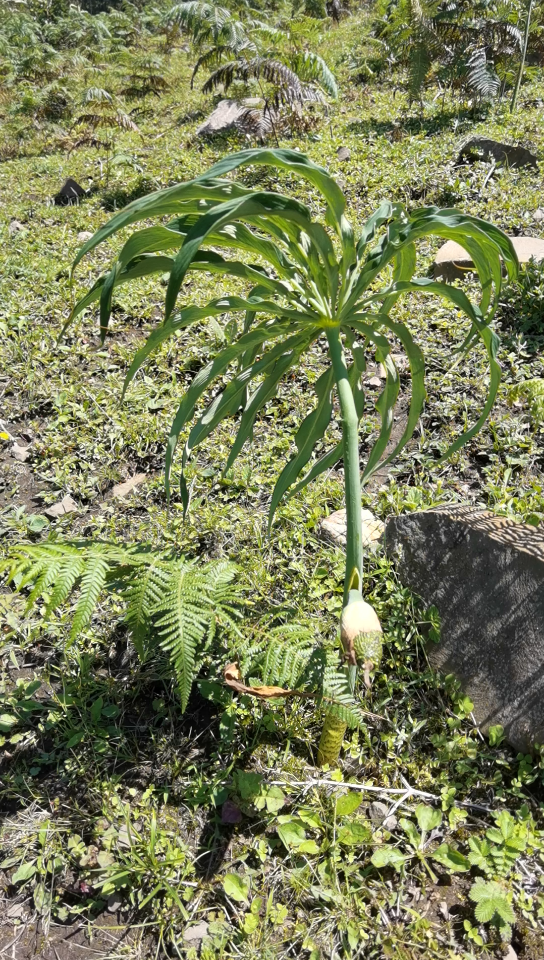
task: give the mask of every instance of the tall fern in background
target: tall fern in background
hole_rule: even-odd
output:
[[[289,118],[286,108],[299,112],[308,103],[326,103],[327,96],[335,100],[338,94],[336,80],[321,55],[306,49],[305,44],[298,43],[289,28],[280,29],[256,19],[241,20],[227,8],[211,4],[203,0],[185,0],[171,8],[165,18],[165,23],[170,32],[176,27],[188,34],[198,57],[194,66],[191,85],[201,69],[213,69],[202,87],[204,93],[213,93],[220,87],[226,94],[233,83],[256,84],[263,107],[249,109],[238,119],[238,125],[245,133],[254,133],[262,140],[271,132],[276,133],[278,123]]]
[[[412,99],[421,100],[424,89],[429,83],[438,81],[445,88],[454,88],[481,99],[491,99],[500,91],[501,81],[506,82],[509,61],[522,50],[522,36],[517,21],[517,6],[508,0],[500,6],[490,8],[484,3],[469,3],[463,0],[392,0],[385,7],[376,23],[375,30],[397,62],[407,68],[409,93]]]

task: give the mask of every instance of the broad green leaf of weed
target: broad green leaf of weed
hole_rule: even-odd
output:
[[[362,801],[361,795],[352,791],[337,799],[336,810],[337,817],[341,817],[348,816],[356,810],[357,810]]]
[[[18,723],[17,717],[7,714],[0,714],[0,732],[9,732],[13,726],[14,726]]]
[[[416,808],[415,812],[417,821],[421,831],[427,833],[438,827],[442,821],[442,814],[440,810],[431,807],[420,803]]]
[[[256,773],[237,770],[234,776],[236,788],[242,800],[249,800],[258,796],[262,782],[262,776]]]
[[[23,863],[12,876],[11,883],[14,884],[25,882],[35,875],[37,869],[35,865],[30,863]]]
[[[40,882],[35,887],[33,896],[34,902],[37,912],[41,915],[45,915],[50,911],[51,905],[51,894],[44,884]]]
[[[432,854],[433,859],[449,869],[449,871],[456,872],[465,872],[469,870],[471,865],[468,859],[458,851],[454,849],[446,843],[442,843]]]
[[[223,880],[223,888],[226,895],[230,898],[240,902],[247,902],[249,890],[249,884],[241,877],[234,873],[227,873]]]
[[[388,866],[392,866],[397,870],[401,869],[408,857],[395,847],[384,846],[375,850],[371,858],[371,862],[375,867],[380,868]]]
[[[344,845],[355,846],[362,845],[368,842],[372,836],[372,828],[367,824],[355,821],[355,822],[345,824],[340,829],[338,833],[338,841]]]
[[[302,825],[290,820],[291,821],[280,824],[277,829],[278,834],[284,845],[289,850],[295,847],[299,847],[306,839],[306,833]]]

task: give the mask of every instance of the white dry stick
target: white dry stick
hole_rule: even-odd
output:
[[[336,789],[346,789],[377,794],[386,797],[400,797],[396,806],[403,804],[409,798],[416,797],[436,803],[441,803],[442,797],[428,792],[415,789],[401,776],[404,786],[401,788],[387,788],[347,781],[335,781],[328,779],[314,777],[307,781],[283,780],[274,780],[271,785],[276,785],[282,787],[299,787],[306,790],[312,787],[332,787]],[[495,812],[492,808],[468,801],[457,800],[456,805],[473,809],[489,813]]]

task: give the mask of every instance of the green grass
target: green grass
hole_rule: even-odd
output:
[[[187,927],[207,922],[202,958],[456,957],[502,956],[497,927],[477,920],[468,891],[477,874],[504,884],[516,916],[512,941],[521,960],[537,960],[544,935],[543,757],[516,755],[500,737],[491,744],[480,736],[471,719],[471,706],[452,682],[435,676],[426,663],[424,640],[437,625],[402,585],[380,551],[366,560],[368,598],[381,617],[386,639],[384,659],[364,707],[382,717],[346,740],[341,772],[317,772],[313,764],[322,715],[309,703],[262,704],[226,692],[220,679],[231,648],[220,637],[184,716],[162,661],[140,664],[119,623],[123,612],[108,600],[76,645],[68,646],[69,609],[44,626],[37,613],[25,618],[20,599],[6,592],[0,595],[3,630],[0,710],[18,721],[2,734],[2,884],[4,903],[23,903],[19,925],[30,924],[35,913],[55,923],[103,922],[108,903],[120,902],[119,924],[133,927],[126,956],[197,956],[197,946],[182,938]],[[99,169],[100,150],[60,151],[47,123],[25,143],[26,155],[0,163],[0,310],[2,417],[13,437],[33,436],[29,460],[20,465],[9,456],[11,441],[0,441],[0,528],[2,547],[58,529],[63,535],[152,542],[196,557],[229,559],[238,564],[245,601],[244,633],[261,638],[271,625],[294,620],[324,643],[334,644],[342,596],[343,557],[316,535],[319,519],[343,505],[341,476],[334,470],[280,509],[269,540],[265,532],[273,478],[290,453],[288,434],[307,411],[306,383],[315,381],[323,364],[317,347],[296,384],[281,392],[255,430],[255,441],[225,479],[219,479],[231,432],[227,426],[205,445],[193,474],[192,508],[185,522],[178,496],[167,507],[161,477],[165,439],[180,391],[229,334],[229,318],[202,326],[163,348],[119,403],[121,380],[135,346],[158,319],[165,292],[158,282],[122,289],[116,298],[111,335],[100,348],[96,316],[79,320],[63,342],[56,340],[72,301],[68,269],[80,245],[76,234],[99,227],[112,209],[137,193],[192,177],[241,143],[236,137],[210,144],[194,139],[199,116],[213,102],[190,88],[191,58],[176,49],[167,59],[168,89],[137,119],[142,135],[119,133],[118,148],[135,156],[143,172],[113,167],[108,185]],[[513,118],[501,103],[480,112],[428,100],[423,117],[398,89],[398,76],[364,87],[349,80],[347,62],[367,24],[355,17],[324,33],[318,49],[337,73],[341,93],[328,119],[303,136],[284,141],[327,166],[343,182],[353,219],[360,224],[382,199],[452,206],[490,219],[508,232],[543,233],[531,215],[542,202],[542,173],[502,169],[487,181],[489,166],[454,167],[459,144],[470,132],[544,147],[539,98],[544,96],[544,80],[522,86],[520,112]],[[480,408],[485,357],[451,367],[451,349],[463,336],[454,311],[419,297],[401,307],[429,357],[428,400],[418,435],[385,478],[366,489],[364,502],[380,517],[454,500],[469,501],[538,525],[544,516],[542,429],[523,400],[509,405],[511,387],[542,375],[542,271],[532,267],[530,282],[504,294],[497,321],[505,381],[487,429],[448,464],[435,468],[437,456]],[[377,799],[415,823],[415,808],[423,802],[443,811],[441,840],[468,856],[471,839],[483,840],[500,810],[509,810],[522,846],[513,861],[496,857],[467,875],[436,866],[437,884],[415,856],[398,872],[371,863],[376,848],[391,844],[406,854],[409,840],[400,825],[382,828],[367,806]],[[94,191],[79,207],[52,207],[51,199],[68,175]],[[46,507],[70,493],[80,510],[57,521],[36,521]],[[75,278],[78,294],[106,263],[103,250],[84,261]],[[125,501],[111,497],[112,485],[141,471],[149,477]],[[202,302],[218,289],[193,276],[182,291],[187,301]],[[349,814],[338,815],[338,801],[350,779],[363,802]],[[106,61],[99,83],[115,90],[122,86],[113,60]],[[363,446],[377,425],[370,400],[361,431]],[[267,171],[245,172],[248,183],[276,184]],[[426,269],[435,251],[424,242],[419,251]],[[240,823],[223,823],[229,799]],[[340,145],[352,150],[345,164],[335,158]],[[25,230],[10,234],[7,226],[16,218]],[[289,177],[281,177],[282,190],[297,187]]]

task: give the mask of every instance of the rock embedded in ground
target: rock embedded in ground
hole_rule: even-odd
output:
[[[544,209],[543,209],[539,207],[534,213],[533,216],[534,221],[539,222],[541,222],[544,218]]]
[[[221,101],[214,110],[198,128],[195,135],[202,137],[210,137],[220,135],[230,131],[235,128],[236,124],[246,112],[248,109],[255,108],[262,104],[261,98],[247,98],[241,101],[226,99]]]
[[[108,897],[107,904],[107,908],[110,913],[114,913],[119,911],[121,909],[123,901],[119,893],[113,893]]]
[[[126,480],[125,482],[115,485],[112,492],[114,496],[123,498],[127,496],[139,485],[146,480],[146,474],[142,473],[138,473],[133,477]]]
[[[346,510],[342,509],[335,512],[320,522],[319,527],[319,533],[325,539],[343,548],[346,546]],[[368,509],[361,509],[361,513],[363,540],[363,547],[367,549],[375,549],[384,532],[384,523],[378,519]]]
[[[202,940],[207,936],[209,925],[205,921],[201,921],[200,923],[187,928],[186,929],[183,934],[183,940],[186,942],[190,942]]]
[[[518,955],[510,944],[505,949],[506,951],[503,955],[503,960],[518,960]]]
[[[24,226],[20,221],[16,220],[12,220],[9,224],[8,229],[8,233],[10,237],[14,237],[21,232],[26,232],[26,228]]]
[[[75,512],[79,509],[77,504],[73,498],[69,495],[66,495],[61,501],[44,510],[45,515],[52,519],[56,519],[69,513]]]
[[[385,542],[388,555],[397,558],[397,571],[403,584],[421,596],[427,605],[436,605],[441,617],[441,640],[427,647],[431,664],[446,674],[454,674],[473,703],[475,719],[485,733],[494,725],[502,725],[508,740],[516,749],[525,753],[536,744],[544,742],[544,531],[468,507],[452,506],[390,518],[386,524]]]
[[[82,244],[89,240],[94,234],[90,231],[80,231],[77,235],[77,241]]]
[[[29,458],[31,454],[30,448],[30,444],[26,446],[22,446],[17,443],[14,443],[11,449],[11,453],[12,457],[22,463],[26,462]]]
[[[67,179],[57,194],[53,197],[55,205],[67,205],[77,203],[86,195],[86,191],[74,180],[71,178],[67,178]]]
[[[337,158],[339,162],[344,162],[348,161],[351,157],[351,152],[349,148],[345,146],[340,146],[337,151]]]
[[[452,280],[463,276],[468,272],[474,270],[474,264],[468,253],[460,244],[450,240],[441,246],[437,253],[434,263],[434,276],[443,278],[447,280]],[[538,262],[544,260],[544,240],[531,237],[510,237],[521,265],[528,263],[532,259]]]
[[[511,167],[520,167],[531,166],[538,170],[538,157],[527,148],[503,143],[492,139],[479,136],[475,136],[466,141],[461,148],[457,160],[458,164],[468,161],[474,162],[480,159],[488,160],[492,158],[495,162],[499,162]]]

